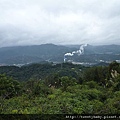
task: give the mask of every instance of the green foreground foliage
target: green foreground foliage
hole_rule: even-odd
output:
[[[1,74],[0,77],[0,113],[3,114],[120,114],[120,64],[113,62],[107,67],[95,67],[87,68],[83,70],[82,71],[72,65],[72,67],[67,69],[67,68],[61,70],[61,69],[51,74],[49,74],[43,79],[36,79],[32,77],[28,81],[24,81],[20,82],[19,81],[5,75],[6,74]]]

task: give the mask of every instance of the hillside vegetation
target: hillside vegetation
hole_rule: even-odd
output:
[[[112,62],[108,67],[103,66],[95,67],[84,67],[80,65],[74,65],[69,63],[59,64],[53,65],[55,64],[33,64],[28,66],[24,66],[20,68],[12,66],[0,67],[0,113],[3,114],[120,114],[120,64],[116,62]]]

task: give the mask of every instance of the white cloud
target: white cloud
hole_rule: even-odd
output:
[[[119,33],[120,29],[120,12],[119,14],[120,8],[120,1],[118,0],[62,0],[27,0],[1,0],[0,3],[0,46],[18,45],[37,44],[47,43],[64,44],[79,44],[83,43],[96,44],[120,44],[120,37]]]

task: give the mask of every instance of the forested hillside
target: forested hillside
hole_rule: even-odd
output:
[[[14,66],[1,66],[0,69],[0,74],[4,74],[4,73],[8,76],[12,77],[17,80],[20,81],[28,81],[30,79],[43,79],[50,75],[52,75],[56,73],[61,75],[61,76],[65,75],[75,77],[77,78],[79,76],[78,73],[82,72],[79,70],[86,68],[80,65],[74,65],[70,63],[65,63],[57,64],[45,62],[46,63],[41,64],[35,63],[36,64],[32,64],[25,66],[20,67]]]
[[[53,65],[55,64],[33,64],[28,66],[24,66],[20,68],[16,67],[9,66],[5,67],[0,67],[0,113],[3,114],[120,114],[120,64],[116,62],[112,62],[108,67],[104,66],[88,67],[84,67],[80,65],[74,65],[69,63],[59,64]]]
[[[20,64],[33,63],[47,60],[54,61],[59,61],[57,62],[63,61],[63,57],[66,52],[71,52],[76,49],[72,48],[71,49],[68,47],[57,45],[51,44],[41,44],[43,45],[38,45],[26,46],[22,46],[6,47],[0,48],[0,56],[3,56],[0,59],[0,63],[9,64]]]

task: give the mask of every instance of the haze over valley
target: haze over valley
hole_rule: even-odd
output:
[[[68,46],[49,44],[43,44],[41,45],[22,46],[6,47],[0,48],[0,63],[2,66],[5,65],[13,65],[20,66],[28,64],[44,62],[50,62],[57,63],[70,62],[76,64],[90,65],[94,65],[102,62],[103,63],[109,63],[113,61],[115,61],[120,62],[120,45],[109,45],[93,46],[88,44],[78,45],[66,45]]]

